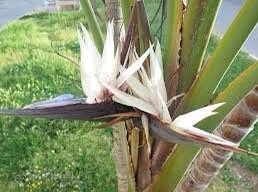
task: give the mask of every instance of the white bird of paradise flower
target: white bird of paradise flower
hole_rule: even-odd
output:
[[[137,57],[131,62],[132,64],[126,69],[120,64],[119,55],[119,49],[115,52],[113,36],[113,23],[109,22],[107,26],[107,33],[103,51],[102,58],[86,28],[81,25],[82,36],[80,31],[78,31],[80,44],[81,56],[80,69],[81,67],[81,78],[83,90],[87,97],[87,102],[90,103],[100,102],[111,99],[118,103],[136,108],[143,112],[141,117],[147,140],[149,152],[150,152],[148,116],[153,116],[166,125],[166,128],[175,135],[171,138],[175,142],[193,142],[205,147],[214,147],[229,150],[254,154],[254,153],[241,149],[234,143],[194,127],[195,124],[208,117],[215,114],[214,110],[225,103],[221,103],[207,106],[177,117],[173,122],[171,118],[167,106],[167,94],[163,76],[161,51],[159,42],[157,42],[155,52],[152,45],[140,58],[136,54],[130,58]],[[150,55],[150,79],[142,65],[146,59]],[[130,88],[130,92],[119,89],[124,82]],[[133,74],[137,73],[140,78]]]

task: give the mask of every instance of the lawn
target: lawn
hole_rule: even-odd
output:
[[[23,191],[41,189],[47,191],[115,191],[116,185],[115,169],[113,159],[111,129],[95,130],[93,128],[94,124],[90,123],[60,120],[48,120],[14,117],[1,117],[0,126],[0,189],[4,191]],[[56,55],[52,50],[50,45],[51,41],[55,40],[55,46],[59,51],[68,56],[77,60],[78,54],[78,49],[76,33],[76,27],[79,21],[84,19],[80,14],[68,13],[70,14],[41,14],[24,18],[12,24],[0,32],[0,74],[1,78],[0,83],[0,102],[1,108],[14,107],[18,107],[24,104],[32,101],[46,99],[58,95],[66,93],[72,93],[79,96],[82,95],[79,79],[79,71],[66,60]]]
[[[116,181],[111,129],[94,130],[94,123],[74,121],[56,120],[49,120],[1,116],[0,121],[0,191],[101,191],[105,192],[116,191]],[[59,13],[53,14],[43,13],[25,17],[11,24],[0,32],[0,108],[14,108],[33,101],[45,99],[66,93],[71,93],[78,96],[83,95],[80,84],[79,70],[75,68],[73,64],[55,54],[51,47],[51,42],[54,41],[54,47],[63,54],[78,62],[79,47],[76,35],[76,28],[79,22],[83,22],[84,18],[81,13]],[[246,53],[240,53],[229,70],[218,91],[223,89],[227,84],[245,68],[253,62]],[[226,166],[211,188],[215,190],[219,186],[221,191],[235,191],[233,187],[238,179],[231,175]],[[241,164],[245,165],[251,170],[258,173],[258,158],[242,155],[235,155],[233,159]],[[258,131],[253,131],[243,143],[242,147],[258,152]],[[210,41],[209,51],[213,51],[217,41],[215,37]],[[151,30],[155,31],[158,21],[155,21]]]

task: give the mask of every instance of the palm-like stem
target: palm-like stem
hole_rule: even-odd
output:
[[[258,85],[252,91],[247,94],[244,98],[229,114],[215,130],[214,134],[219,136],[223,138],[238,144],[246,137],[253,128],[258,119]],[[211,180],[216,176],[223,165],[229,160],[234,153],[216,149],[210,148],[208,149],[203,149],[195,160],[193,165],[191,166],[190,171],[186,173],[186,177],[182,181],[177,189],[180,191],[204,191],[208,186]]]
[[[114,147],[114,148],[116,155],[116,165],[118,184],[118,191],[121,192],[135,192],[136,190],[133,168],[131,165],[131,161],[129,149],[127,139],[127,132],[125,128],[124,123],[121,123],[113,127]]]

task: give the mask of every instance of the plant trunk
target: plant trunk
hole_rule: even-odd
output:
[[[258,85],[252,91],[248,93],[245,97],[229,114],[217,128],[214,132],[214,134],[219,136],[232,142],[239,144],[249,133],[254,128],[254,124],[257,122],[258,112]],[[212,179],[217,175],[219,171],[230,158],[234,153],[221,150],[210,148],[202,149],[198,157],[194,161],[186,176],[182,181],[177,189],[180,191],[204,191],[208,186]]]
[[[114,144],[116,163],[116,168],[118,184],[118,191],[121,192],[132,192],[136,191],[136,188],[134,178],[134,166],[132,163],[129,145],[127,138],[128,138],[128,130],[132,130],[134,128],[133,124],[129,124],[127,123],[125,127],[125,124],[118,127],[114,127],[113,130]],[[122,14],[121,10],[120,1],[118,0],[105,0],[106,16],[109,21],[113,20],[114,28],[114,38],[115,48],[118,48],[117,47],[120,42],[120,35],[122,24]]]
[[[121,192],[135,192],[136,187],[135,186],[133,168],[131,165],[131,160],[127,139],[127,131],[124,125],[124,123],[119,124],[121,125],[115,126],[113,128],[114,148],[115,152],[117,178],[118,182],[118,191]]]
[[[116,48],[120,40],[120,33],[122,25],[122,12],[120,2],[119,0],[105,0],[106,14],[108,20],[113,20],[114,24],[114,38],[115,46]]]

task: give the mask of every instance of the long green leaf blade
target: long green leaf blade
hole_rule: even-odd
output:
[[[203,59],[206,49],[211,33],[213,24],[215,20],[216,16],[221,0],[212,0],[214,1],[206,0],[189,0],[186,13],[184,17],[183,29],[182,38],[182,44],[180,60],[181,69],[180,70],[179,81],[177,91],[179,93],[186,92],[193,82],[200,66],[202,65]]]
[[[90,2],[90,0],[80,0],[81,5],[84,11],[85,16],[86,14],[87,23],[89,26],[89,30],[91,33],[97,48],[98,48],[99,51],[102,52],[104,43],[102,33],[96,17]]]
[[[224,75],[233,60],[239,51],[241,47],[255,26],[258,20],[258,16],[257,12],[258,8],[258,0],[247,0],[222,39],[219,43],[213,54],[209,60],[206,66],[201,72],[197,80],[194,85],[185,97],[184,102],[180,109],[179,113],[186,112],[203,106],[209,103],[210,100],[214,97],[213,93],[217,86],[219,82]]]
[[[170,0],[168,1],[167,2],[167,23],[166,30],[165,41],[164,64],[164,73],[166,81],[167,92],[169,97],[173,97],[175,95],[175,91],[177,86],[177,78],[175,75],[179,65],[179,53],[180,49],[181,33],[180,31],[182,26],[183,12],[183,4],[181,0]]]

